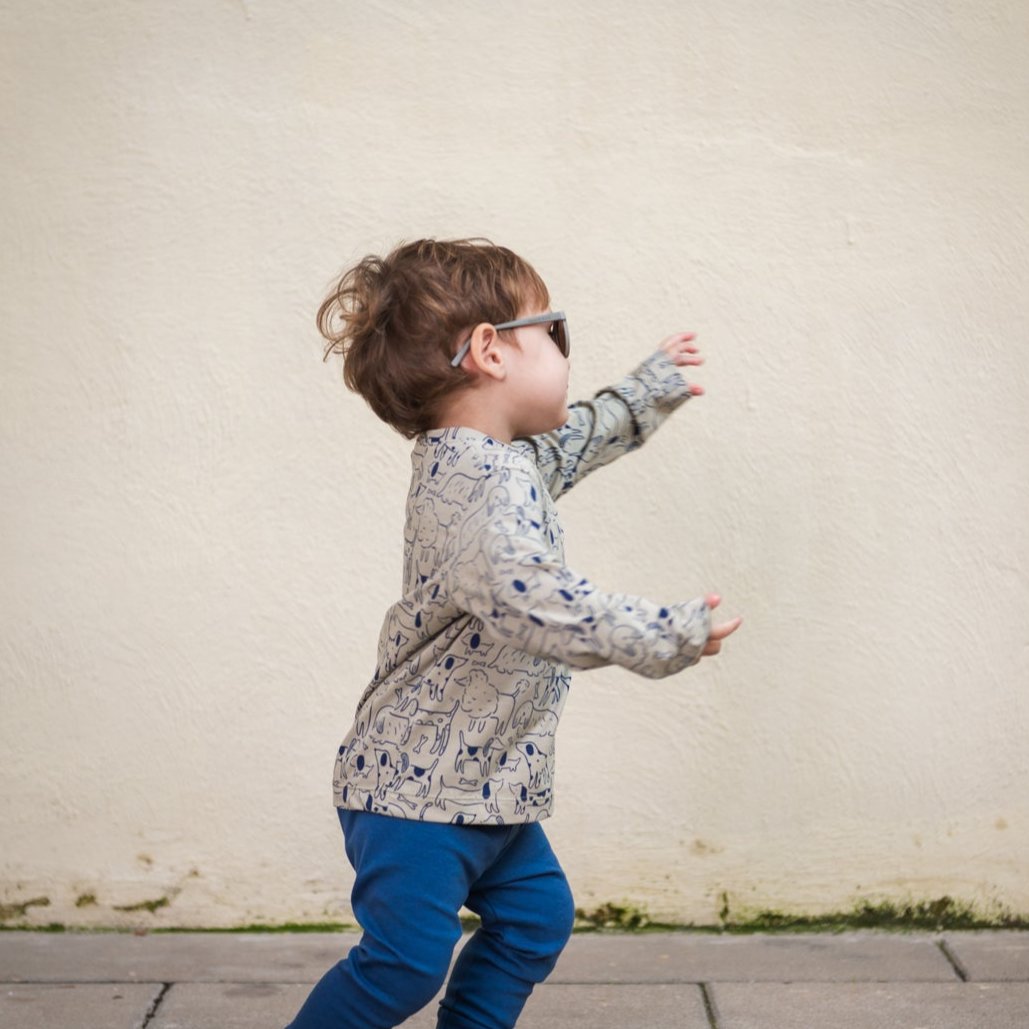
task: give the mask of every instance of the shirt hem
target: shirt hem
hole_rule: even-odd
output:
[[[494,805],[469,808],[466,801],[459,806],[454,800],[447,804],[448,798],[442,798],[445,806],[441,808],[436,801],[418,803],[411,809],[411,799],[401,794],[391,794],[375,800],[370,808],[358,798],[344,800],[338,792],[333,794],[334,807],[354,812],[367,811],[406,820],[449,824],[509,825],[531,823],[549,818],[552,813],[553,804],[525,809],[519,813],[513,805]]]

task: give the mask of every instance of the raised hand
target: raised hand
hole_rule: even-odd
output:
[[[697,336],[695,332],[681,332],[665,338],[659,345],[659,349],[669,355],[677,366],[695,366],[703,363],[703,358],[697,356],[699,352],[693,342]],[[703,387],[687,381],[692,395],[703,395],[704,391]]]
[[[712,626],[706,646],[702,652],[702,656],[712,656],[718,654],[723,640],[738,629],[742,621],[742,617],[737,617],[727,622]],[[721,602],[721,597],[716,594],[709,594],[704,597],[710,609],[714,610]]]

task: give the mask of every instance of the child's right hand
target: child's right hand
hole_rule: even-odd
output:
[[[702,652],[702,656],[712,656],[718,654],[721,648],[721,641],[738,629],[742,621],[742,617],[737,617],[727,622],[712,626],[707,643]],[[704,598],[710,609],[714,610],[721,602],[721,597],[716,594],[709,594]]]
[[[700,350],[693,344],[697,334],[693,332],[680,332],[665,338],[659,345],[659,349],[665,352],[679,368],[685,380],[687,371],[683,366],[696,366],[704,363],[704,359],[698,356]],[[703,395],[705,391],[703,387],[692,382],[688,382],[690,393],[695,396]]]

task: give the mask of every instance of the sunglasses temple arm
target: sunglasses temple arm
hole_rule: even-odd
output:
[[[450,362],[452,367],[458,367],[464,359],[470,349],[472,341],[470,337],[460,348]]]

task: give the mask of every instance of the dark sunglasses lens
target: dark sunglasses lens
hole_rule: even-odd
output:
[[[555,322],[555,341],[564,357],[568,359],[570,352],[570,340],[566,321],[562,319]]]

